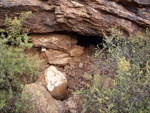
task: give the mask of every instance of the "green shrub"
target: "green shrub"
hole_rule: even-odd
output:
[[[133,38],[131,37],[126,38],[120,31],[120,30],[115,29],[111,29],[110,32],[110,36],[104,35],[104,38],[103,49],[97,49],[96,53],[95,54],[92,58],[95,64],[94,67],[99,70],[99,72],[108,70],[111,74],[106,75],[99,73],[100,74],[94,76],[94,78],[93,85],[88,87],[87,89],[83,89],[83,88],[77,91],[77,95],[78,94],[82,95],[84,103],[83,106],[83,113],[86,112],[86,113],[90,112],[97,113],[99,112],[102,113],[148,113],[150,110],[150,63],[149,65],[150,58],[150,32],[147,30],[145,34],[141,34],[137,33],[137,36]],[[105,85],[105,81],[108,76],[113,78],[112,79],[111,86],[109,87]]]
[[[7,16],[6,15],[5,24],[6,29],[0,29],[1,36],[0,37],[0,112],[7,113],[12,113],[16,112],[16,113],[25,111],[27,106],[21,101],[21,95],[24,85],[21,80],[23,77],[28,79],[28,83],[34,81],[38,73],[38,69],[40,62],[40,60],[34,61],[38,58],[33,57],[29,57],[24,53],[24,49],[29,49],[32,47],[32,43],[29,43],[30,39],[28,35],[28,30],[23,31],[21,27],[22,27],[22,22],[26,19],[32,15],[32,13],[30,12],[22,12],[19,17],[14,17],[14,19],[12,19]]]

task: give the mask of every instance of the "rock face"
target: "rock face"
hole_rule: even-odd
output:
[[[34,46],[43,48],[40,50],[47,56],[49,64],[54,65],[59,65],[64,66],[68,64],[70,64],[70,60],[72,60],[72,57],[76,57],[80,56],[84,53],[83,49],[85,48],[75,44],[77,44],[77,39],[74,37],[70,35],[66,35],[50,33],[48,34],[35,34],[31,35],[32,43],[33,41]]]
[[[32,33],[47,33],[57,31],[61,31],[76,32],[80,34],[85,35],[102,36],[102,31],[107,32],[109,28],[117,26],[118,28],[122,29],[125,33],[129,34],[133,34],[137,32],[138,30],[142,30],[141,31],[147,27],[150,27],[150,1],[148,0],[0,0],[0,26],[3,26],[5,15],[6,14],[7,14],[12,17],[19,14],[20,12],[29,10],[33,12],[33,18],[28,19],[25,23],[24,21],[24,26],[30,28]]]
[[[45,72],[45,76],[46,86],[48,90],[55,99],[59,99],[60,100],[64,99],[66,95],[67,81],[67,80],[64,74],[57,70],[54,66],[50,66]]]
[[[31,36],[32,41],[34,45],[34,46],[39,47],[43,47],[51,49],[66,51],[68,51],[70,49],[71,45],[71,37],[69,35],[55,34],[34,34],[32,35]]]
[[[64,106],[62,102],[54,99],[53,98],[50,94],[46,89],[46,88],[41,85],[35,84],[37,83],[31,83],[33,84],[29,84],[25,85],[23,92],[24,92],[25,96],[26,96],[30,97],[26,100],[24,100],[29,106],[29,113],[34,113],[32,112],[37,113],[64,113],[65,111],[65,110]]]

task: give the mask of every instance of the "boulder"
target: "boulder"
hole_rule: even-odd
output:
[[[46,69],[44,74],[45,78],[46,86],[51,95],[56,99],[62,100],[62,98],[63,100],[66,96],[67,80],[64,74],[57,70],[54,66],[50,66],[50,67]]]
[[[77,57],[82,55],[84,53],[83,49],[84,51],[84,47],[83,47],[76,45],[72,47],[69,52],[71,56]]]
[[[64,104],[60,101],[53,99],[53,98],[50,94],[46,89],[44,86],[36,84],[37,83],[31,83],[33,84],[29,84],[25,85],[23,92],[24,95],[22,95],[22,99],[29,108],[28,109],[29,113],[34,113],[32,112],[37,113],[64,113],[65,111]],[[25,99],[25,97],[28,97],[28,99]]]
[[[64,101],[66,109],[66,111],[68,111],[70,113],[81,113],[82,105],[83,102],[82,101],[80,97],[78,96],[74,96],[76,97],[71,97]]]
[[[34,34],[32,35],[31,36],[32,41],[34,45],[34,46],[39,47],[43,47],[51,49],[66,51],[70,51],[69,50],[71,47],[71,37],[69,35],[57,34]]]
[[[50,49],[45,52],[48,59],[48,61],[50,64],[59,65],[64,65],[62,66],[69,64],[70,58],[69,54],[58,50],[52,50]]]
[[[138,30],[139,31],[143,31],[146,27],[150,28],[150,10],[149,5],[150,7],[150,1],[148,0],[46,0],[1,0],[0,5],[0,27],[4,27],[4,24],[5,14],[7,14],[11,17],[17,16],[20,12],[27,11],[29,10],[33,12],[33,17],[28,19],[28,20],[23,23],[24,27],[30,28],[30,32],[33,33],[48,33],[57,31],[74,32],[78,33],[82,35],[99,36],[103,36],[103,32],[107,33],[109,29],[109,28],[116,27],[120,28],[122,30],[127,34],[136,34]]]

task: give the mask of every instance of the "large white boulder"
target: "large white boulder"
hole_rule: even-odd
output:
[[[44,75],[45,73],[44,77],[45,75],[46,86],[48,90],[55,99],[57,99],[61,100],[65,98],[66,94],[67,83],[67,79],[63,73],[57,70],[54,66],[50,66],[50,67],[46,69]]]

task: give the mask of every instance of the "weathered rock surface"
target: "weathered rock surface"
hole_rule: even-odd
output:
[[[85,48],[80,46],[75,45],[75,46],[72,47],[69,52],[71,56],[77,57],[82,55],[84,53],[83,49]]]
[[[58,65],[64,66],[70,63],[70,61],[72,58],[73,57],[77,57],[81,56],[84,52],[84,47],[82,47],[78,45],[76,45],[77,43],[77,39],[73,36],[69,35],[65,35],[59,34],[50,33],[48,34],[35,34],[31,35],[32,43],[33,41],[34,46],[39,47],[41,47],[41,52],[46,54],[45,55],[47,56],[49,64]]]
[[[48,62],[51,64],[58,65],[64,65],[69,64],[70,58],[69,54],[58,50],[50,50],[52,49],[48,50],[45,52],[48,58]]]
[[[69,35],[55,34],[34,34],[32,35],[31,36],[32,41],[34,45],[34,46],[39,47],[43,47],[51,49],[66,51],[70,51],[69,50],[71,46],[71,37]]]
[[[37,83],[31,83],[33,84],[29,84],[25,85],[24,90],[23,89],[25,96],[26,96],[30,97],[26,100],[24,100],[29,106],[29,113],[34,113],[32,112],[37,113],[64,113],[65,111],[64,104],[60,101],[53,99],[53,98],[50,94],[46,89],[44,86],[36,84]],[[24,98],[23,96],[22,98]]]
[[[150,1],[148,0],[0,0],[0,26],[3,26],[5,15],[6,14],[7,14],[12,17],[19,14],[20,12],[29,10],[33,12],[34,17],[27,20],[29,21],[24,22],[24,26],[30,28],[32,33],[47,33],[57,31],[61,31],[76,32],[80,34],[85,35],[102,36],[102,31],[107,32],[109,28],[117,26],[118,27],[128,34],[135,33],[139,30],[142,30],[146,28],[146,27],[150,27]]]
[[[66,109],[66,111],[68,111],[70,113],[81,113],[82,103],[83,103],[80,97],[78,96],[74,97],[71,97],[67,100],[64,101]]]
[[[50,66],[49,68],[45,70],[45,78],[46,86],[51,95],[56,99],[57,99],[61,100],[65,98],[66,94],[67,82],[67,80],[64,74],[57,70],[54,66]]]

